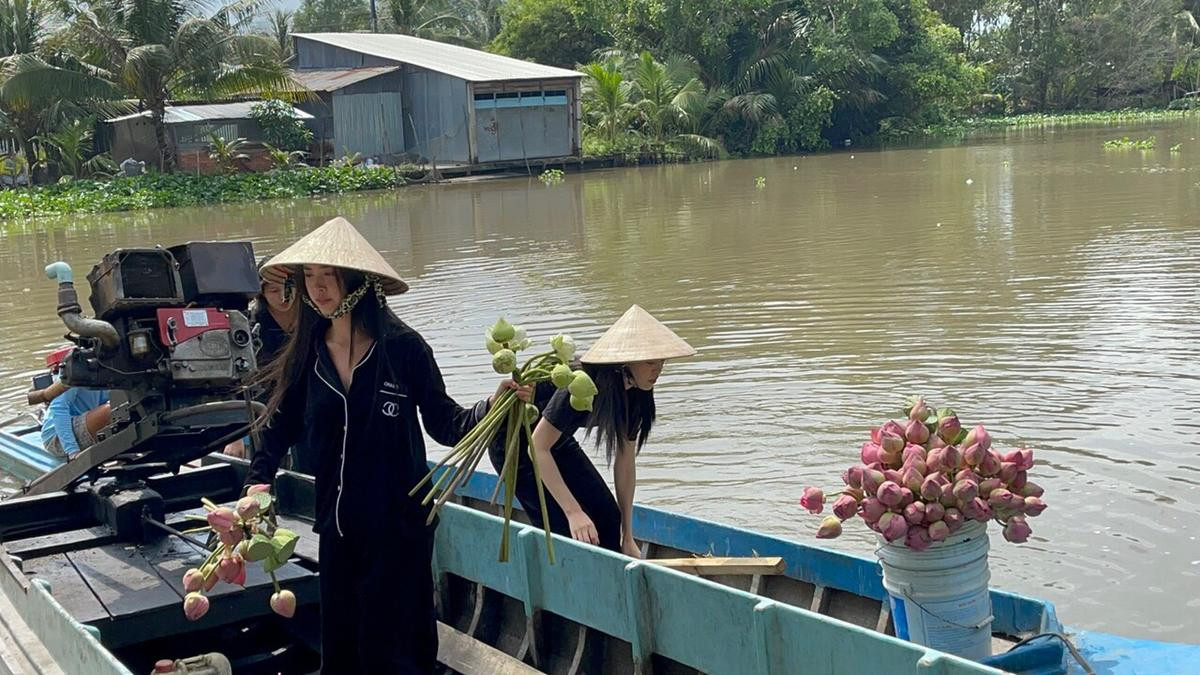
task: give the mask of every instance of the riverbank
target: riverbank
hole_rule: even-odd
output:
[[[158,173],[107,180],[79,180],[43,186],[25,187],[0,191],[0,222],[73,213],[100,213],[162,208],[227,204],[272,199],[305,197],[389,188],[405,185],[407,181],[399,169],[388,167],[343,166],[277,170],[261,173],[242,173],[217,175],[171,174]]]

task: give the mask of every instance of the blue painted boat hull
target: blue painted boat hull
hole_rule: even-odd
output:
[[[634,526],[637,538],[665,551],[722,556],[781,556],[787,564],[786,579],[883,604],[885,597],[878,561],[871,559],[640,505],[635,511]],[[1200,663],[1200,646],[1130,639],[1091,631],[1070,632],[1063,628],[1051,603],[1017,594],[992,589],[993,631],[1014,640],[1044,634],[1067,635],[1096,673],[1112,674],[1193,672]],[[445,571],[463,575],[502,593],[521,600],[522,587],[514,580],[522,568],[530,575],[530,565],[545,563],[541,530],[514,521],[513,541],[532,547],[521,563],[499,564],[493,555],[500,538],[499,523],[458,516],[460,522],[439,530],[439,559],[434,563]],[[690,607],[685,612],[694,617],[744,606],[752,612],[743,629],[761,632],[760,642],[781,634],[780,644],[761,652],[781,659],[787,652],[787,635],[761,626],[789,626],[798,631],[833,630],[830,639],[876,644],[884,652],[903,642],[865,626],[827,618],[791,603],[724,587],[706,580],[700,580],[710,596],[699,593],[694,585],[680,588],[698,604],[700,596],[711,598],[711,608]],[[651,565],[631,563],[628,558],[561,539],[560,558],[569,550],[578,556],[576,564],[597,574],[588,584],[589,593],[606,573],[613,584],[674,584],[680,574]],[[986,660],[986,664],[1005,671],[1030,675],[1084,672],[1058,637],[1043,637]],[[19,435],[0,429],[0,467],[26,481],[59,463],[40,446],[40,434],[34,431]],[[472,477],[459,491],[462,503],[480,510],[493,510],[487,505],[496,483],[495,475],[481,473]],[[969,663],[926,650],[937,659],[917,669],[921,672],[970,672]],[[613,620],[577,608],[581,622],[617,636],[637,628],[624,624],[602,625]],[[719,646],[710,657],[719,660],[725,648]],[[565,607],[553,606],[555,613],[569,613]],[[629,633],[630,642],[637,644],[637,633]],[[628,577],[630,564],[640,571]]]

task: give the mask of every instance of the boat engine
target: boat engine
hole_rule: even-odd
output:
[[[94,318],[84,317],[76,295],[71,268],[62,261],[46,266],[46,276],[58,282],[58,312],[76,346],[60,360],[61,381],[64,386],[109,390],[113,422],[98,434],[96,443],[24,488],[29,495],[62,490],[83,479],[114,478],[106,489],[110,495],[122,486],[134,487],[143,476],[177,469],[182,465],[243,435],[263,407],[246,393],[247,378],[255,371],[254,340],[245,309],[260,288],[252,248],[249,242],[195,242],[169,248],[120,249],[107,255],[88,274]]]

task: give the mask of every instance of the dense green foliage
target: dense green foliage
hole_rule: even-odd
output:
[[[388,188],[403,184],[404,180],[395,169],[385,167],[332,166],[256,173],[238,173],[206,176],[181,173],[172,174],[154,173],[137,177],[106,180],[77,180],[50,185],[0,191],[0,220],[78,212],[104,212],[241,202]]]
[[[269,99],[252,105],[250,115],[260,128],[264,141],[277,149],[287,151],[308,151],[313,139],[312,131],[306,127],[302,121],[293,115],[293,109],[291,105],[279,99]]]

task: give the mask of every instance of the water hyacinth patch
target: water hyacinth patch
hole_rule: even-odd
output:
[[[547,513],[544,490],[532,440],[532,425],[539,414],[535,406],[521,402],[512,390],[508,390],[499,395],[485,416],[409,493],[415,497],[427,483],[431,485],[421,504],[433,504],[428,519],[431,524],[442,506],[473,473],[495,438],[504,430],[505,459],[491,502],[496,503],[500,486],[504,486],[504,519],[499,556],[501,562],[508,561],[510,524],[519,463],[520,441],[522,436],[526,439],[542,512]],[[551,339],[549,351],[536,354],[521,364],[518,355],[534,344],[522,326],[512,324],[503,317],[485,331],[484,344],[492,358],[492,367],[498,374],[511,376],[518,385],[536,385],[544,382],[569,391],[572,409],[590,412],[598,388],[583,370],[573,370],[570,364],[575,352],[575,342],[568,336],[559,334]],[[554,561],[553,541],[547,518],[544,526],[549,560]]]
[[[248,563],[260,564],[272,580],[275,592],[270,602],[272,609],[282,616],[290,618],[295,611],[295,597],[291,592],[280,588],[275,573],[291,556],[298,540],[297,534],[276,524],[273,509],[274,499],[267,484],[249,486],[245,496],[237,502],[234,509],[219,506],[207,499],[201,500],[207,515],[190,517],[206,522],[201,526],[190,529],[186,533],[210,532],[217,543],[200,567],[188,569],[183,576],[183,589],[186,594],[183,605],[185,615],[190,621],[198,620],[210,610],[209,599],[203,594],[211,591],[219,581],[232,585],[245,587]],[[290,605],[276,602],[276,596],[290,597]]]
[[[952,408],[935,409],[918,396],[909,400],[900,421],[890,420],[871,431],[870,438],[859,450],[860,463],[841,473],[845,488],[826,491],[816,487],[805,488],[800,504],[811,513],[821,513],[826,497],[834,500],[833,514],[822,519],[817,538],[833,538],[841,534],[842,528],[833,526],[831,519],[845,521],[857,516],[888,543],[902,544],[918,552],[929,549],[958,531],[966,521],[1001,523],[1005,539],[1016,544],[1026,542],[1032,531],[1027,520],[1041,514],[1046,508],[1042,487],[1028,480],[1028,472],[1034,465],[1033,451],[1025,448],[1001,451],[993,447],[995,440],[982,424],[966,430]]]

